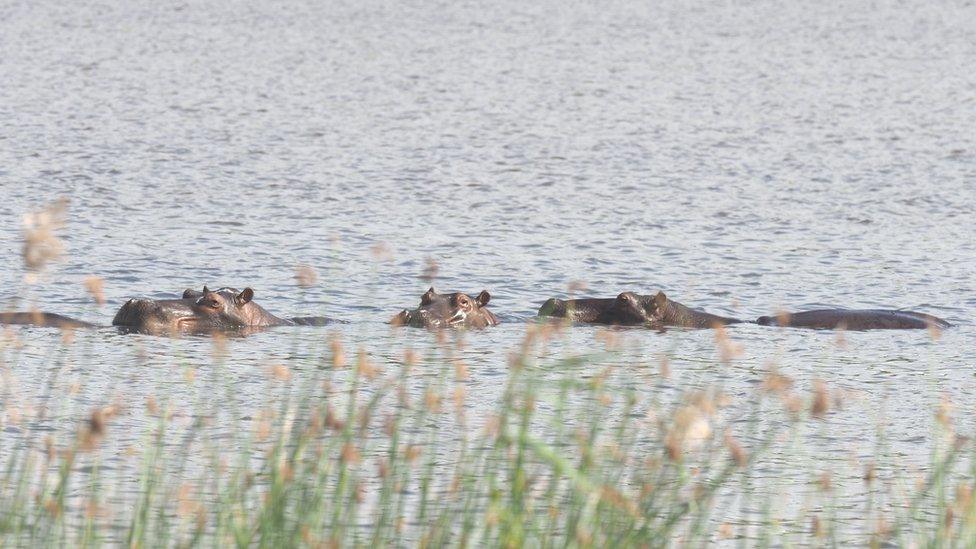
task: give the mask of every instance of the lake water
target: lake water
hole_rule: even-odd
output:
[[[976,163],[976,5],[971,2],[673,2],[542,3],[501,2],[36,2],[0,5],[0,254],[3,300],[106,324],[129,296],[171,297],[188,287],[252,286],[261,305],[281,316],[322,314],[349,322],[334,328],[277,330],[227,342],[239,378],[291,358],[295,348],[325,349],[329,333],[380,358],[434,345],[436,336],[420,330],[391,330],[386,323],[398,309],[416,305],[429,282],[421,278],[429,257],[439,266],[434,286],[443,291],[488,292],[502,326],[466,337],[473,408],[493,406],[509,352],[517,347],[539,304],[581,281],[590,297],[663,290],[682,303],[742,319],[823,306],[909,308],[938,315],[957,325],[935,340],[923,331],[848,333],[840,346],[836,334],[745,325],[728,330],[746,352],[727,366],[719,366],[712,331],[627,332],[635,373],[670,352],[674,387],[687,391],[718,380],[733,397],[753,391],[771,361],[806,388],[816,378],[857,397],[831,417],[815,442],[857,493],[862,457],[874,451],[874,433],[883,428],[907,479],[930,463],[936,406],[947,396],[964,419],[975,406],[976,240],[973,236]],[[210,341],[119,335],[109,329],[77,335],[87,367],[74,372],[78,415],[117,392],[133,403],[153,393],[182,391],[181,367],[210,364]],[[66,256],[34,284],[25,284],[21,256],[21,215],[61,196],[70,198]],[[54,330],[22,329],[26,348],[13,376],[26,395],[40,395],[59,336]],[[576,353],[598,346],[595,328],[571,330],[558,349]],[[107,305],[95,306],[81,284],[90,274],[104,279]],[[293,278],[297,265],[312,265],[320,277],[314,288],[298,289]],[[136,414],[120,419],[119,434],[142,424]],[[145,354],[148,366],[120,368]],[[803,488],[809,477],[785,481]]]

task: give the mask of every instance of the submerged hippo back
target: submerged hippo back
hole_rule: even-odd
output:
[[[69,328],[95,328],[97,325],[74,319],[59,314],[34,311],[36,312],[8,312],[0,313],[0,324],[23,325],[30,325],[46,327]]]
[[[757,324],[764,325],[821,329],[867,330],[876,329],[908,329],[947,328],[951,326],[947,321],[932,315],[909,311],[866,309],[862,310],[826,309],[770,316],[764,316],[757,319]]]

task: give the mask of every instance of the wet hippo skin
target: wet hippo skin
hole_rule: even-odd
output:
[[[867,330],[878,329],[904,329],[947,328],[951,326],[948,322],[932,315],[909,311],[870,309],[857,310],[837,309],[826,309],[759,317],[756,322],[761,325],[826,329]]]
[[[97,325],[53,313],[35,312],[5,312],[0,314],[0,324],[27,325],[33,325],[47,327],[70,328],[91,328],[98,327]]]
[[[602,324],[608,325],[631,326],[653,325],[654,321],[650,316],[639,295],[632,292],[622,292],[615,298],[589,298],[566,300],[551,298],[542,305],[538,312],[538,316],[543,317],[566,318],[574,322]]]
[[[674,326],[696,328],[706,328],[714,326],[742,322],[738,319],[723,317],[693,309],[670,299],[662,292],[652,295],[641,295],[631,292],[623,292],[615,298],[598,298],[563,300],[553,298],[545,302],[538,311],[538,316],[564,318],[577,322],[617,325],[645,325],[653,327]]]
[[[452,327],[483,328],[499,324],[497,317],[486,307],[492,296],[486,291],[482,291],[474,300],[466,294],[458,292],[438,295],[432,287],[422,295],[419,307],[411,310],[405,309],[393,317],[390,322],[393,326],[408,326],[435,329]]]
[[[709,328],[719,325],[742,323],[739,319],[720,316],[690,308],[678,302],[668,299],[664,293],[659,291],[653,298],[645,295],[646,299],[654,302],[651,315],[667,326],[677,326],[693,328]]]

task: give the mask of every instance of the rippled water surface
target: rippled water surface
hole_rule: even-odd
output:
[[[749,320],[772,312],[825,306],[909,308],[936,314],[957,325],[935,342],[924,332],[881,332],[836,334],[743,325],[728,330],[746,352],[727,367],[718,364],[712,331],[628,332],[635,380],[664,353],[672,353],[673,385],[686,390],[718,379],[733,396],[753,390],[770,361],[805,385],[817,377],[857,397],[831,417],[818,444],[841,468],[872,452],[872,435],[882,425],[906,471],[929,464],[935,405],[948,394],[962,418],[974,411],[976,241],[973,236],[976,165],[976,5],[960,2],[793,3],[715,2],[505,3],[255,2],[39,2],[0,4],[0,254],[4,300],[106,324],[125,298],[175,296],[188,286],[252,286],[260,303],[280,316],[322,314],[349,322],[336,328],[279,329],[227,343],[245,399],[248,373],[293,357],[294,349],[325,349],[329,332],[381,359],[435,344],[435,335],[415,330],[391,330],[386,321],[402,307],[414,306],[429,283],[420,278],[429,257],[438,265],[437,289],[490,293],[502,326],[467,336],[475,408],[492,405],[510,353],[540,304],[581,280],[588,296],[663,290],[685,304]],[[85,361],[78,410],[119,391],[136,402],[146,394],[181,390],[178,365],[211,364],[209,340],[124,336],[107,329],[77,336]],[[70,198],[66,257],[33,285],[25,285],[20,252],[21,215],[63,195]],[[41,392],[57,332],[23,328],[26,349],[14,375],[27,392]],[[593,328],[577,328],[553,352],[578,352],[599,346]],[[95,307],[81,285],[89,274],[104,278],[107,305]],[[318,285],[299,290],[293,277],[299,263],[317,269]],[[120,367],[143,355],[148,365]]]

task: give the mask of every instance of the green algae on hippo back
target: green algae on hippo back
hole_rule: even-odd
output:
[[[390,324],[397,326],[406,326],[436,329],[453,327],[476,328],[483,328],[498,325],[500,320],[486,307],[492,296],[485,290],[479,293],[476,298],[472,298],[466,294],[458,292],[443,294],[438,294],[432,286],[421,297],[420,305],[412,310],[404,309],[390,320]]]
[[[549,299],[542,305],[537,313],[539,317],[564,318],[572,322],[588,323],[621,326],[651,326],[658,327],[659,323],[650,316],[639,295],[632,292],[622,292],[615,298],[585,298],[565,300],[554,298]]]

